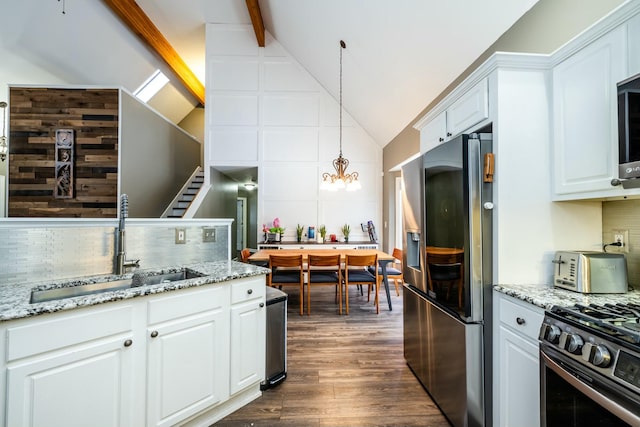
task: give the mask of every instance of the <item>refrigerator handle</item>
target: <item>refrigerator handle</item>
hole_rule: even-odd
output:
[[[484,156],[483,181],[486,183],[492,183],[493,181],[495,166],[495,159],[493,153],[485,153]]]

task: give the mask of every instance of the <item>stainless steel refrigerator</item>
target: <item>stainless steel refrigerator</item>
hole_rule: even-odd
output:
[[[472,134],[459,136],[431,150],[402,168],[403,193],[404,299],[404,354],[408,365],[445,415],[454,426],[492,426],[491,397],[491,295],[492,277],[491,260],[493,158],[491,134]],[[442,253],[451,254],[448,262],[434,262],[435,256],[430,254]]]

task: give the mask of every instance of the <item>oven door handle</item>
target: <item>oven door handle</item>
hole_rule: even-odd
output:
[[[559,365],[543,352],[540,352],[545,364],[564,380],[598,404],[623,421],[631,425],[640,425],[640,417],[622,406],[602,395],[567,372]]]

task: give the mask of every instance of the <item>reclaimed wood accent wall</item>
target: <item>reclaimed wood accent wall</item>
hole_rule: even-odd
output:
[[[83,89],[10,87],[10,123],[8,187],[8,217],[64,217],[117,218],[118,149],[118,121],[119,89]],[[73,193],[69,198],[55,198],[56,134],[57,129],[70,129],[74,130]]]

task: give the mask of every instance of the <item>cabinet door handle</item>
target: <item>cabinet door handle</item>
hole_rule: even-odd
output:
[[[150,336],[153,338],[157,337],[159,333],[157,332],[159,331],[155,330],[151,332]]]
[[[248,289],[247,292],[250,296],[253,292],[253,290],[252,289]]]
[[[265,304],[261,302],[259,305],[259,307],[262,307],[260,308],[264,307]]]
[[[443,142],[444,140],[445,139],[441,137],[437,140],[440,142]]]
[[[133,341],[130,339],[128,339],[124,341],[124,347],[130,347],[132,345]]]
[[[524,318],[518,317],[516,319],[517,324],[520,325],[524,325],[526,322]]]
[[[451,137],[453,135],[449,132],[447,132],[447,137]]]

